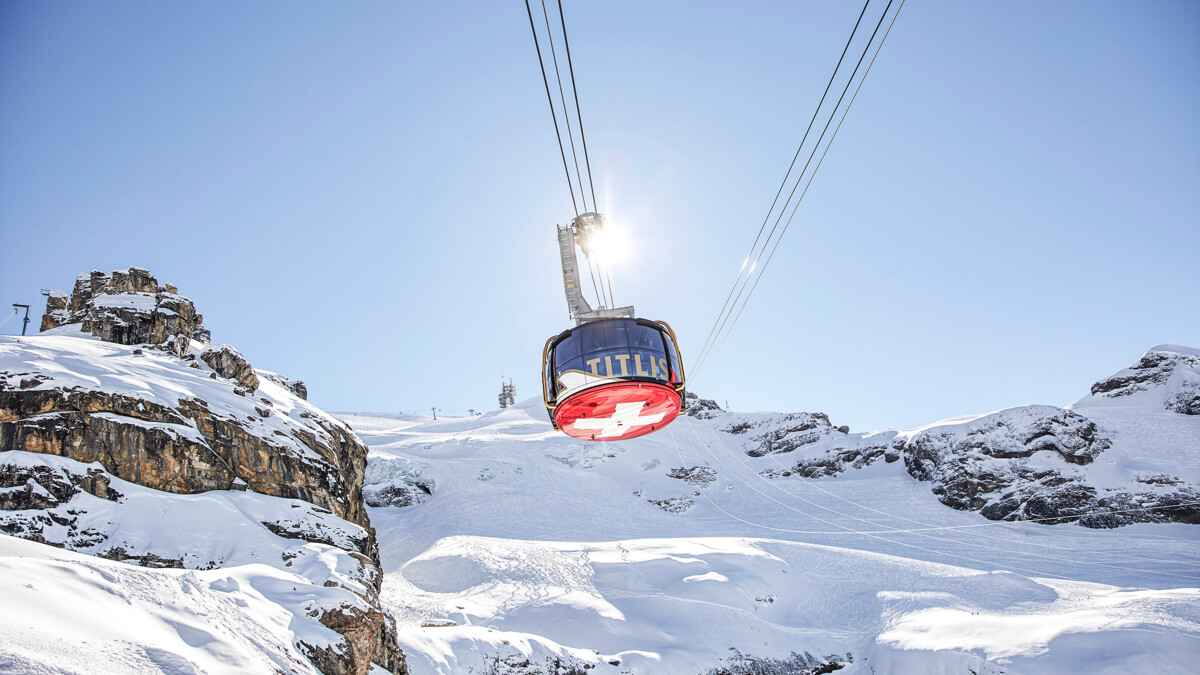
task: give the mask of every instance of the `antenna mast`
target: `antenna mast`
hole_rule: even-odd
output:
[[[503,409],[511,405],[515,405],[515,387],[512,383],[511,377],[506,384],[503,373],[501,379],[501,391],[498,397],[499,406]]]

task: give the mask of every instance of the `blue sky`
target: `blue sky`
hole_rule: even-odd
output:
[[[0,4],[0,302],[40,305],[39,288],[69,288],[78,272],[144,266],[197,302],[216,341],[235,344],[255,365],[306,380],[314,403],[335,411],[494,408],[501,372],[513,377],[521,398],[537,394],[541,343],[569,325],[552,228],[573,216],[522,2],[432,3],[7,2]],[[903,427],[1025,403],[1065,405],[1157,343],[1200,344],[1200,7],[1194,2],[912,2],[904,10],[754,297],[698,391],[742,410],[822,411],[855,429]],[[771,201],[861,5],[829,2],[696,3],[583,2],[564,3],[598,196],[610,222],[634,244],[613,277],[617,301],[675,326],[687,360],[699,350]]]

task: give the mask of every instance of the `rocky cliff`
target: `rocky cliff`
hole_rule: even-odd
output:
[[[323,577],[317,582],[352,587],[362,601],[313,608],[312,616],[344,637],[343,642],[308,648],[305,653],[324,673],[366,673],[372,661],[394,672],[404,672],[403,659],[389,634],[389,620],[378,609],[379,580],[377,547],[361,496],[367,448],[347,426],[308,403],[304,383],[254,368],[231,345],[207,345],[208,333],[192,303],[170,285],[161,285],[143,268],[105,274],[81,275],[72,294],[50,293],[41,336],[0,338],[0,525],[8,533],[92,553],[154,565],[221,565],[229,556],[194,561],[183,547],[148,546],[137,549],[113,541],[110,526],[79,527],[82,494],[121,505],[125,491],[112,488],[114,481],[179,495],[235,490],[304,504],[296,515],[328,514],[356,533],[334,541],[303,516],[290,525],[261,520],[269,535],[329,545],[348,553],[358,570],[353,585]],[[16,459],[29,453],[67,458],[66,464],[30,468]]]
[[[217,358],[209,359],[215,350],[198,344],[182,357],[148,346],[134,347],[58,335],[47,335],[23,340],[5,340],[0,346],[4,367],[0,372],[0,448],[60,455],[88,463],[98,461],[115,476],[153,488],[179,493],[246,488],[265,494],[307,500],[359,525],[368,526],[360,492],[368,450],[347,427],[268,378],[259,378],[234,349],[224,345],[215,351],[235,366]]]

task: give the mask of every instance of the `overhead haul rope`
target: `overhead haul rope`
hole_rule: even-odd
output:
[[[593,209],[598,211],[598,200],[596,199],[588,149],[577,88],[577,82],[573,70],[573,63],[561,0],[558,0],[558,6],[564,46],[568,60],[569,74],[576,109],[578,126],[580,133],[588,180],[588,185],[592,198]],[[601,289],[607,281],[608,307],[616,307],[614,293],[607,261],[598,261],[597,266],[597,274],[602,276]],[[602,275],[600,271],[600,267],[604,267]]]
[[[744,260],[736,278],[721,310],[693,365],[699,364],[703,359],[708,349],[716,331],[717,325],[725,311],[751,258],[768,221],[787,182],[792,170],[839,70],[844,58],[871,0],[867,0],[862,9],[829,80],[785,175],[752,245],[751,249]]]
[[[557,62],[552,33],[544,0],[541,1],[547,33],[548,41],[553,63],[563,111],[575,168],[585,212],[589,210],[586,199],[586,194],[583,189],[582,178],[578,163],[569,116],[565,99],[565,95]]]
[[[582,144],[585,157],[585,164],[587,168],[589,186],[593,201],[593,206],[597,208],[598,203],[595,196],[592,175],[580,108],[571,55],[561,0],[558,0],[558,6],[563,35],[564,45],[568,60],[569,71],[576,107]]]
[[[1,321],[0,322],[0,327],[2,327],[9,321],[14,317],[18,315],[19,311],[18,309],[14,308],[13,313]]]
[[[576,180],[572,180],[565,154],[565,147],[562,142],[557,113],[553,104],[544,62],[536,32],[529,0],[525,2],[545,88],[555,128],[556,136],[575,214],[579,217],[580,213],[574,194],[574,181],[578,182],[584,211],[588,211],[587,194],[592,194],[592,210],[598,209],[582,117],[569,42],[561,0],[558,5],[564,48],[567,56],[570,82],[572,89],[588,181],[588,190],[584,189],[582,180],[583,176],[578,161],[565,93],[558,64],[545,0],[541,1],[548,42],[556,75],[563,115],[576,172]],[[602,261],[596,263],[596,270],[592,272],[592,261],[588,258],[589,271],[600,306],[607,305],[615,307],[615,303],[610,274],[606,263]]]
[[[950,530],[1013,524],[1006,522],[993,522],[962,526],[951,526],[911,529],[857,530],[819,517],[779,502],[750,485],[731,471],[732,475],[749,488],[764,497],[809,518],[842,529],[842,531],[825,531],[801,530],[772,526],[744,519],[718,506],[703,490],[699,492],[713,508],[732,519],[754,527],[783,533],[831,536],[864,536],[899,546],[982,564],[994,568],[996,562],[928,548],[888,538],[882,535],[917,533],[932,530]],[[1043,577],[1051,577],[1067,580],[1080,581],[1071,577],[1006,564],[1005,567]],[[1107,567],[1193,580],[1195,577],[1135,568],[1126,568],[1098,563],[1090,563]],[[686,466],[672,428],[668,428],[679,459]],[[728,469],[712,452],[693,429],[693,434],[710,455]],[[1107,513],[1153,510],[1155,506],[1138,509],[1115,510]],[[1175,508],[1194,504],[1187,503],[1157,508]],[[1036,522],[1040,520],[1060,520],[1060,518],[1034,519],[1025,522]],[[956,544],[962,543],[933,537],[941,541]],[[1088,564],[1088,560],[1071,562]],[[1046,557],[1027,554],[1023,554],[1032,557]],[[860,519],[839,514],[856,520]]]
[[[828,150],[840,129],[867,76],[876,59],[881,48],[889,33],[896,18],[903,7],[906,0],[902,1],[888,28],[876,49],[875,53],[862,77],[859,81],[855,91],[845,109],[843,110],[842,115],[821,156],[809,177],[804,189],[792,210],[792,211],[779,236],[772,247],[767,259],[751,287],[750,292],[742,303],[728,330],[717,347],[712,353],[708,361],[703,370],[696,379],[697,383],[705,373],[706,374],[713,361],[715,361],[716,355],[720,352],[745,308],[748,301],[756,289],[759,282],[769,263],[773,258],[774,253],[790,225],[799,206],[807,192],[828,151]],[[791,194],[780,213],[780,217],[782,217],[782,211],[787,209],[787,205],[791,200]],[[825,131],[823,130],[820,138],[818,138],[817,147],[819,147],[821,139],[824,137]],[[803,176],[803,171],[801,177],[797,179],[797,187]],[[847,89],[853,78],[853,73],[850,80],[847,84]],[[779,220],[777,219],[775,227],[778,226]],[[809,163],[812,159],[812,154],[810,154]],[[837,106],[835,106],[834,114],[836,114]],[[763,251],[765,251],[766,243],[764,243]],[[762,254],[760,250],[759,257],[760,259]],[[817,150],[814,146],[813,153]],[[734,305],[738,302],[735,298]],[[828,121],[825,128],[828,129]],[[773,226],[772,234],[775,231]],[[743,290],[746,284],[743,283]],[[844,89],[843,96],[846,94]],[[793,193],[796,191],[794,186]],[[768,242],[771,240],[769,235]],[[861,66],[861,57],[859,63]],[[747,277],[747,283],[750,277]],[[832,114],[830,120],[832,122]],[[807,168],[807,162],[805,168]]]
[[[919,524],[925,526],[920,528],[894,528],[878,531],[882,533],[892,532],[910,534],[958,545],[981,546],[986,545],[976,542],[964,542],[923,534],[925,532],[941,530],[963,530],[978,527],[974,526],[948,527],[932,526],[924,522],[898,516],[853,502],[819,486],[801,476],[800,478],[804,484],[849,504],[881,515]],[[766,478],[752,468],[720,438],[715,429],[707,427],[714,439],[723,446],[728,454],[738,460],[746,470],[750,471],[763,481],[792,498],[843,517],[878,527],[885,527],[876,522],[856,517],[825,505],[813,502],[787,490],[778,484]],[[788,506],[759,491],[739,476],[717,457],[693,430],[694,434],[711,457],[719,463],[744,485],[775,503],[812,518],[816,517],[802,510]],[[1022,555],[1060,562],[1075,562],[1131,571],[1144,571],[1139,568],[1130,568],[1119,565],[1110,565],[1102,563],[1028,553]],[[1103,513],[1120,513],[1159,509],[1176,508],[1186,504],[1176,504],[1151,507],[1108,511]],[[1012,541],[975,532],[965,531],[964,534],[1010,543]],[[1135,559],[1177,565],[1179,561],[1150,558],[1140,555]],[[1037,522],[1059,521],[1073,516],[1059,516],[1029,520]],[[1048,546],[1030,542],[1024,543],[1060,551],[1061,547]],[[772,453],[770,458],[781,468],[786,469]],[[1099,512],[1077,516],[1102,515]],[[1120,562],[1121,558],[1113,561]],[[1004,523],[990,523],[998,525]],[[982,523],[978,525],[989,525]]]
[[[585,257],[593,284],[593,288],[597,297],[597,302],[599,306],[604,306],[604,300],[600,294],[600,289],[596,282],[596,278],[590,258]]]
[[[543,60],[529,4],[529,0],[525,0],[528,15],[536,51],[552,116],[565,174],[567,179],[574,211],[577,217],[580,212],[575,199],[572,182],[566,160],[557,118],[554,108],[546,74]]]
[[[783,214],[787,209],[800,184],[803,180],[804,175],[812,161],[834,118],[851,85],[866,55],[869,51],[882,24],[887,17],[887,14],[893,0],[889,0],[887,5],[860,56],[853,71],[847,81],[842,93],[830,114],[821,134],[815,143],[808,159],[804,167],[798,176],[788,198],[781,208],[778,216],[767,238],[755,259],[751,269],[754,269],[764,253],[781,221]],[[883,36],[878,43],[876,47],[875,52],[867,69],[864,73],[858,84],[859,90],[869,73],[870,67],[874,62],[886,39],[895,21],[903,7],[906,0],[902,0],[901,4],[893,15],[888,27]],[[720,335],[733,313],[733,309],[741,298],[742,294],[750,280],[751,274],[747,274],[744,280],[741,281],[741,288],[723,319],[719,316],[720,327],[716,329],[716,335]],[[710,366],[720,348],[719,346],[715,351],[711,350],[703,355],[707,360],[707,364],[699,360],[693,365],[693,371],[700,371],[699,376],[695,377],[694,381],[699,382]],[[741,308],[743,309],[756,288],[759,280],[766,268],[766,264],[764,264],[762,269],[758,269],[758,274],[755,278],[755,282],[750,292],[742,303]],[[807,190],[807,185],[810,185],[813,178],[819,168],[821,162],[819,162],[810,175],[804,192],[795,204],[797,208]],[[739,309],[738,316],[734,318],[734,322],[729,325],[729,329],[722,340],[721,345],[722,347],[736,324],[737,318],[740,318],[741,309]],[[858,93],[857,88],[854,96],[843,111],[842,118],[843,121]],[[786,224],[784,229],[776,240],[774,246],[771,251],[772,255],[787,228]],[[836,134],[836,130],[834,136],[830,136],[830,141],[826,145],[825,151],[826,153]],[[703,370],[699,370],[702,363],[704,365]],[[841,121],[838,126],[840,130]],[[825,155],[822,154],[822,161]],[[768,256],[768,263],[771,257]],[[795,213],[795,207],[792,212]]]

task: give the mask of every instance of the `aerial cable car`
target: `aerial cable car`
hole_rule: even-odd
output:
[[[542,378],[545,404],[554,428],[578,439],[597,441],[625,440],[649,434],[670,424],[683,409],[685,380],[675,332],[666,322],[634,318],[634,307],[592,307],[583,296],[575,247],[577,243],[589,260],[597,238],[603,234],[605,216],[590,211],[574,218],[569,225],[557,227],[565,293],[570,313],[577,326],[550,338],[544,345]]]

